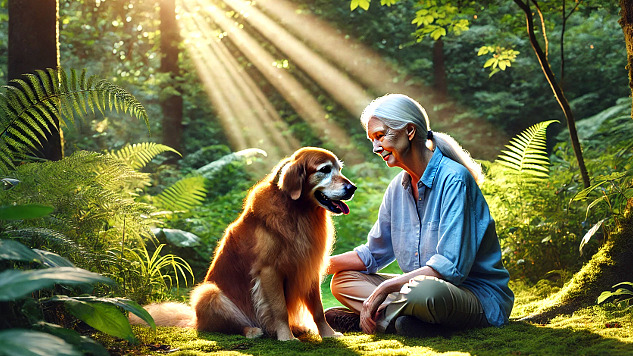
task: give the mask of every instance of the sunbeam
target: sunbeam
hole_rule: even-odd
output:
[[[209,88],[210,91],[221,91],[225,93],[224,97],[235,116],[231,118],[234,131],[236,127],[241,129],[248,145],[264,149],[268,153],[272,160],[277,160],[292,153],[299,145],[296,139],[289,135],[287,125],[281,119],[263,93],[246,73],[217,37],[213,37],[205,40],[199,40],[196,49],[201,56],[198,56],[198,62],[204,60],[204,63],[217,79],[217,86]],[[218,32],[213,30],[193,11],[189,11],[188,15],[191,21],[186,21],[185,30],[191,33],[211,34]]]
[[[298,66],[307,74],[336,101],[344,107],[354,116],[360,116],[364,108],[373,98],[365,93],[363,87],[350,79],[346,73],[331,65],[326,60],[309,48],[285,29],[266,16],[255,7],[241,0],[222,0],[234,10],[242,15],[243,19],[291,59],[293,63]],[[321,28],[311,28],[315,32],[321,32]],[[364,76],[372,76],[373,72],[366,72]]]
[[[324,145],[336,151],[350,163],[360,162],[362,156],[357,150],[344,130],[334,122],[328,120],[328,115],[319,103],[308,90],[304,88],[298,80],[293,77],[285,70],[272,65],[277,59],[270,54],[253,38],[234,21],[227,16],[226,12],[207,2],[197,1],[198,7],[194,8],[188,5],[189,12],[194,12],[208,14],[218,27],[227,34],[222,40],[229,39],[241,52],[277,90],[285,99],[302,119],[316,131],[317,135],[323,139]],[[223,85],[215,86],[214,90],[222,89]],[[213,96],[217,98],[218,94]]]

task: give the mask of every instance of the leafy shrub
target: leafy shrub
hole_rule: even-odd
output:
[[[78,319],[100,331],[133,342],[137,342],[127,319],[120,309],[133,313],[155,328],[154,320],[142,307],[133,301],[121,298],[101,297],[90,295],[93,289],[90,285],[99,283],[114,284],[112,280],[101,275],[76,267],[68,260],[51,252],[29,248],[14,240],[0,238],[0,301],[5,317],[1,323],[3,329],[0,333],[0,354],[12,355],[17,354],[42,355],[78,355],[86,353],[97,355],[109,354],[102,346],[72,329]],[[37,206],[18,206],[16,207],[3,207],[5,217],[18,218],[35,218],[43,210]],[[50,322],[63,322],[70,329]],[[56,310],[54,314],[43,312],[51,309]],[[77,319],[69,321],[71,315]],[[63,305],[64,309],[56,308]]]

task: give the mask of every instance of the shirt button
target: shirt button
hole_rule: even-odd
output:
[[[415,256],[418,256],[418,252],[417,253],[416,251]]]

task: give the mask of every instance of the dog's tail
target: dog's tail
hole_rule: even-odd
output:
[[[144,310],[145,308],[153,318],[157,326],[173,326],[189,328],[194,328],[196,324],[196,315],[193,309],[187,304],[172,302],[166,302],[164,303],[155,303],[144,306]],[[146,324],[143,320],[130,313],[129,317],[130,323],[134,325],[141,325]]]

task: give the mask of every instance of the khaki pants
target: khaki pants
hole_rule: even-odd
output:
[[[391,293],[383,303],[381,307],[384,311],[377,321],[377,332],[385,332],[390,324],[394,323],[397,317],[405,315],[414,316],[420,320],[432,324],[437,324],[453,328],[463,329],[489,326],[482,307],[477,297],[467,288],[459,287],[438,278],[425,276],[417,276],[404,286],[399,293]],[[359,314],[363,303],[380,283],[397,275],[389,274],[367,274],[355,271],[344,271],[334,275],[331,282],[331,290],[335,298],[345,306]]]

